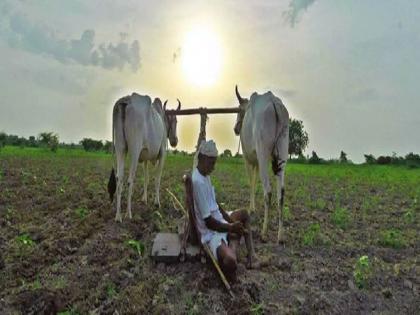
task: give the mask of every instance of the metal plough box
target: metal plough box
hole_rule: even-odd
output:
[[[176,233],[158,233],[155,238],[153,242],[152,252],[151,255],[152,259],[158,262],[170,263],[174,263],[178,261],[181,251],[181,243],[179,235]]]

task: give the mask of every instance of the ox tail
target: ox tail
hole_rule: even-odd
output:
[[[282,128],[279,128],[279,124],[280,118],[276,107],[276,103],[272,102],[275,113],[276,125],[276,136],[273,147],[272,154],[271,153],[272,159],[271,164],[274,175],[278,175],[281,171],[284,163],[286,163],[287,162],[281,159],[280,160],[280,155],[278,151],[278,142],[281,135],[281,132]]]
[[[112,131],[112,154],[113,168],[112,168],[107,187],[111,203],[113,202],[113,198],[116,191],[117,182],[115,174],[116,162],[114,157],[115,153],[115,130],[116,126],[122,129],[123,138],[125,148],[127,148],[127,142],[125,134],[125,129],[124,127],[125,123],[126,109],[127,103],[119,101],[115,105],[113,110]],[[117,123],[120,118],[120,124]]]

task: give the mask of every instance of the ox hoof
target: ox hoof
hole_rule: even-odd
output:
[[[277,242],[278,244],[282,243],[282,244],[284,243],[286,238],[285,236],[284,229],[282,224],[280,224],[277,237]]]
[[[115,221],[121,223],[122,223],[122,219],[121,214],[117,214],[115,218]]]
[[[277,240],[277,244],[284,244],[285,242],[285,238],[284,233],[281,233],[281,235],[278,235]]]
[[[268,236],[265,234],[261,234],[260,239],[261,237],[261,242],[263,243],[267,243],[268,241]]]

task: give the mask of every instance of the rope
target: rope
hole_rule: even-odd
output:
[[[240,136],[238,142],[238,147],[236,155],[239,155],[240,147],[241,145]]]

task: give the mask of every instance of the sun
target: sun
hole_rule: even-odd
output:
[[[188,82],[194,85],[204,87],[208,87],[214,84],[220,76],[222,65],[222,51],[220,42],[217,34],[208,28],[201,27],[190,30],[186,35],[181,50],[182,68]]]

